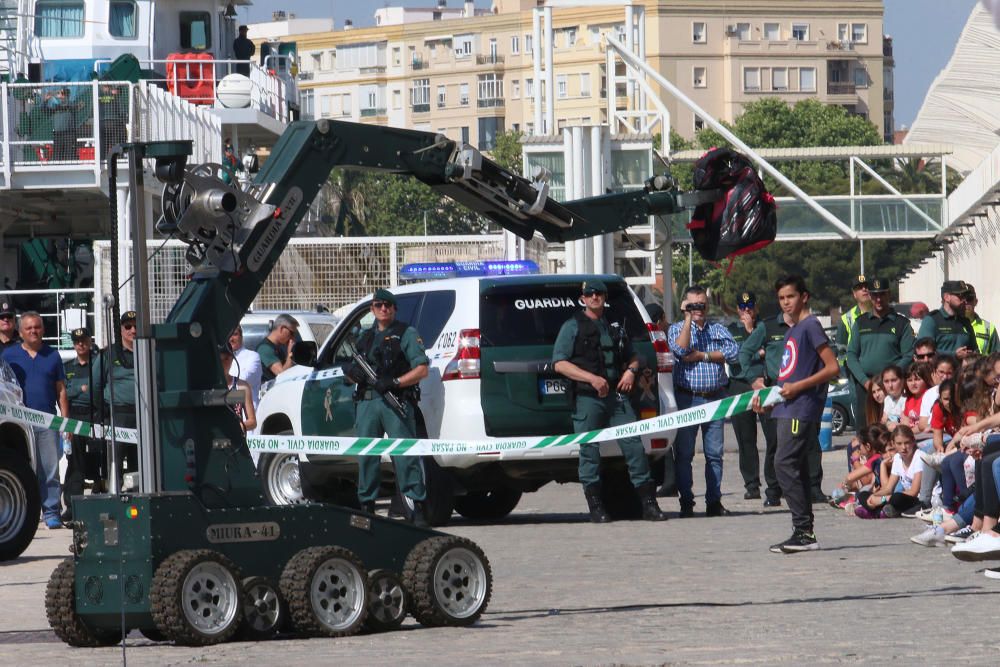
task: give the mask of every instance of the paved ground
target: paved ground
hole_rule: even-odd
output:
[[[744,501],[734,455],[727,455],[724,501],[736,514],[723,518],[673,519],[661,525],[627,521],[599,527],[586,522],[578,485],[551,486],[527,497],[503,525],[473,525],[458,519],[449,530],[479,542],[491,560],[495,578],[492,604],[480,623],[468,629],[425,629],[410,621],[396,633],[335,640],[281,640],[191,649],[151,643],[136,635],[127,641],[129,664],[321,664],[341,660],[354,664],[493,664],[753,664],[880,663],[941,664],[959,659],[966,664],[997,664],[994,618],[1000,599],[1000,582],[984,578],[982,565],[958,562],[944,549],[926,549],[906,540],[920,528],[914,520],[862,521],[817,505],[817,532],[824,550],[791,556],[770,554],[766,547],[791,533],[786,510],[763,511],[759,501]],[[68,649],[49,631],[44,613],[44,588],[50,572],[67,552],[68,532],[43,530],[23,558],[0,567],[0,664],[115,664],[122,660],[122,649]],[[845,469],[842,450],[826,454],[828,480]],[[676,498],[661,502],[675,516]]]

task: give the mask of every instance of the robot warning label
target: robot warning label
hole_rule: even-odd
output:
[[[270,541],[277,540],[280,535],[280,525],[275,522],[255,522],[251,523],[229,524],[213,524],[208,526],[206,530],[206,537],[208,542],[216,544],[221,543],[251,542],[260,541]]]

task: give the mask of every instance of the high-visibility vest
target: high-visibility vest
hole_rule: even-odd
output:
[[[978,350],[980,354],[990,354],[996,350],[988,350],[987,348],[996,330],[995,326],[988,321],[981,318],[977,318],[971,323],[974,331]]]
[[[842,343],[838,340],[838,345],[842,344],[846,350],[850,342],[852,325],[860,315],[862,312],[859,306],[856,305],[842,315],[841,319],[845,326],[847,334],[846,340]]]

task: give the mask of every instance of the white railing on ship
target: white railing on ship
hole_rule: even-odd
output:
[[[164,73],[162,79],[153,78],[144,80],[165,86],[168,91],[196,105],[218,108],[226,108],[216,96],[219,83],[227,75],[237,73],[248,76],[250,83],[250,94],[249,107],[285,123],[291,120],[290,105],[297,108],[297,87],[290,73],[289,56],[266,56],[264,68],[249,60],[223,59],[182,59],[170,60],[160,59],[139,61],[142,68]],[[107,60],[97,60],[93,66],[98,74],[106,71],[111,62]],[[210,85],[200,85],[211,81]],[[211,72],[205,71],[210,66]]]
[[[85,325],[93,333],[95,324],[95,313],[93,305],[95,301],[95,288],[85,288],[38,289],[30,290],[10,290],[5,292],[5,296],[12,298],[20,314],[28,310],[35,310],[42,318],[44,329],[43,341],[57,349],[71,352],[73,348],[69,333],[74,329]],[[44,305],[32,305],[39,297],[43,297],[52,296],[52,301]]]
[[[220,162],[222,153],[220,120],[208,110],[176,97],[145,81],[134,83],[123,81],[89,81],[91,82],[0,83],[2,138],[0,161],[5,184],[9,186],[12,173],[20,169],[27,170],[55,167],[66,169],[88,168],[93,171],[95,186],[101,183],[101,161],[111,146],[124,141],[174,140],[185,137],[194,140],[192,163]]]

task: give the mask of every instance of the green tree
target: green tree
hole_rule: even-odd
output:
[[[522,149],[521,142],[524,132],[513,130],[500,133],[496,136],[496,145],[489,155],[494,162],[518,175],[523,173]]]

